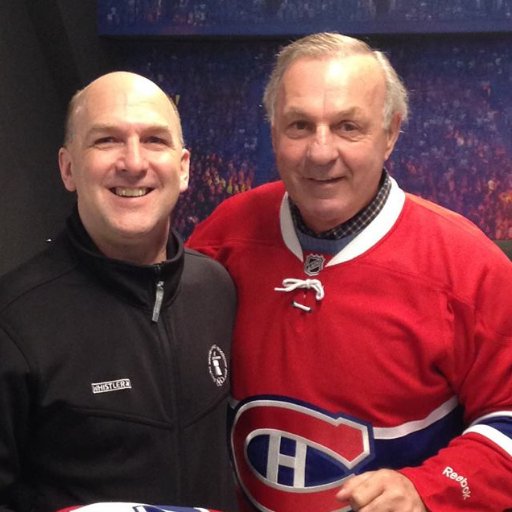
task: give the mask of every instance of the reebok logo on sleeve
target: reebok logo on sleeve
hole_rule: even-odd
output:
[[[465,500],[471,497],[471,491],[466,477],[455,472],[450,466],[446,466],[441,474],[452,480],[459,483],[462,489],[462,496],[464,500]]]

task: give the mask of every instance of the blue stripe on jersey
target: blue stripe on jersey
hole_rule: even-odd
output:
[[[443,418],[420,430],[395,439],[374,439],[375,459],[371,461],[364,467],[364,471],[382,468],[398,469],[409,466],[416,466],[435,454],[455,437],[462,433],[463,423],[463,412],[462,407],[457,407]]]
[[[353,438],[358,439],[358,430],[350,424],[357,425],[354,421],[343,422],[341,415],[332,415],[304,403],[281,397],[269,396],[260,396],[238,403],[232,402],[231,416],[232,432],[231,454],[238,472],[244,475],[258,475],[261,480],[288,489],[309,488],[335,484],[350,475],[381,468],[400,468],[418,465],[435,454],[463,431],[463,410],[451,398],[425,418],[388,428],[376,428],[374,432],[371,426],[367,425],[367,448],[359,448],[361,457],[356,459],[358,452],[349,446],[335,453],[324,444],[326,439],[338,438],[336,431],[340,423],[345,425]],[[311,425],[308,436],[304,435],[306,425]],[[346,465],[337,454],[348,459]],[[329,416],[337,421],[328,421]]]
[[[512,457],[512,412],[508,411],[501,411],[477,419],[470,427],[463,432],[463,434],[468,434],[475,433],[484,436],[504,450]]]
[[[512,439],[512,416],[491,416],[489,417],[485,417],[480,420],[478,420],[476,424],[484,424],[494,428],[502,433]]]

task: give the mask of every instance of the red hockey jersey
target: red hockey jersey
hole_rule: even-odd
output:
[[[201,508],[179,507],[164,505],[152,505],[128,502],[99,502],[93,504],[63,508],[56,512],[70,512],[74,511],[79,512],[221,512],[210,509]]]
[[[512,264],[494,243],[462,216],[414,196],[405,194],[394,181],[388,200],[376,219],[336,255],[304,254],[294,231],[286,194],[281,183],[269,184],[227,200],[197,228],[187,244],[217,259],[227,267],[237,286],[239,306],[233,348],[231,449],[237,478],[245,499],[241,510],[332,512],[341,508],[334,495],[342,482],[351,475],[383,467],[398,469],[413,482],[426,506],[433,511],[500,511],[512,506],[512,292]]]

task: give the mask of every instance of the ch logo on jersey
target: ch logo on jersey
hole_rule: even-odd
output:
[[[210,375],[215,384],[220,387],[224,384],[227,379],[228,373],[228,369],[227,360],[225,355],[221,348],[216,345],[212,345],[209,351],[208,358],[208,366]]]
[[[302,404],[297,404],[283,399],[259,398],[240,405],[235,412],[231,434],[231,446],[237,477],[246,495],[258,509],[267,512],[295,512],[299,510],[313,510],[317,512],[340,511],[340,504],[335,498],[336,490],[347,477],[353,474],[362,463],[367,463],[372,457],[372,442],[371,430],[367,425],[342,416],[335,417]]]
[[[304,264],[304,271],[307,275],[312,276],[318,275],[324,267],[325,261],[325,257],[321,255],[317,254],[309,254],[306,258]]]

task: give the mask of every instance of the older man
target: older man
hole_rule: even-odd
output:
[[[353,38],[328,33],[308,36],[282,49],[264,95],[278,170],[282,179],[226,201],[192,234],[189,244],[218,259],[227,267],[240,293],[234,339],[233,360],[231,448],[241,496],[241,509],[279,512],[353,510],[368,512],[495,511],[512,506],[512,297],[508,289],[512,280],[512,266],[503,253],[468,220],[422,199],[405,193],[384,168],[407,117],[407,92],[384,54]]]

